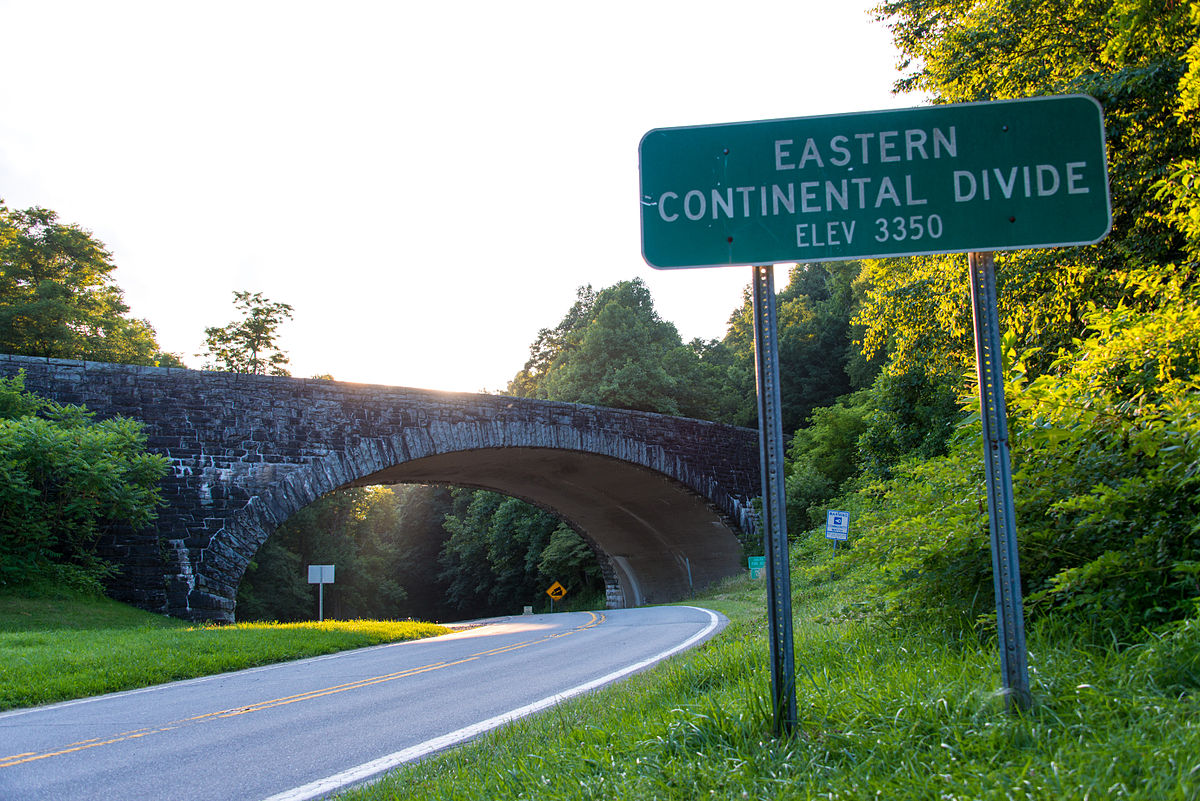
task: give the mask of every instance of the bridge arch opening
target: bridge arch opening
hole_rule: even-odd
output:
[[[654,470],[616,458],[588,452],[538,447],[508,447],[500,448],[470,448],[427,455],[377,469],[361,470],[362,474],[334,486],[335,474],[318,466],[289,475],[286,480],[264,490],[248,510],[227,525],[228,536],[216,535],[208,551],[237,571],[225,596],[232,598],[250,560],[280,523],[327,492],[344,488],[389,485],[430,484],[488,490],[523,500],[566,521],[597,553],[607,586],[607,603],[611,608],[677,601],[740,569],[743,550],[734,524],[708,500],[676,480]]]
[[[238,585],[235,612],[237,620],[310,621],[317,613],[317,590],[307,583],[306,564],[335,564],[337,583],[322,589],[325,618],[419,619],[437,622],[518,614],[527,606],[535,612],[568,609],[603,609],[617,586],[606,558],[589,540],[559,516],[507,494],[439,484],[392,484],[342,488],[327,494],[300,510],[270,534],[256,553]],[[566,589],[567,598],[554,605],[546,591],[556,581]]]
[[[567,521],[609,560],[621,595],[613,599],[614,605],[633,606],[678,600],[729,574],[729,563],[740,564],[742,548],[734,530],[717,510],[695,493],[662,474],[637,465],[596,454],[543,448],[505,448],[459,451],[430,456],[388,468],[365,479],[375,484],[419,480],[492,490],[521,499],[553,513]]]

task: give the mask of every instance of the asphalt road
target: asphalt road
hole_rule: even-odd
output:
[[[715,634],[726,622],[718,614],[693,607],[653,608],[514,617],[439,638],[383,646],[54,705],[0,714],[0,799],[10,801],[114,799],[301,801],[368,779],[389,768],[452,745],[569,697],[621,678]]]

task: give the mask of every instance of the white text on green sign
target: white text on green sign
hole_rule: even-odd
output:
[[[1089,244],[1103,239],[1111,226],[1102,112],[1094,99],[1084,96],[1064,96],[657,130],[645,135],[640,147],[642,243],[646,261],[657,268],[776,263]]]

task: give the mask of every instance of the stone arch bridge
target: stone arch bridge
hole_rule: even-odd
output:
[[[233,621],[237,586],[252,556],[280,523],[324,494],[339,488],[400,483],[446,484],[488,489],[521,498],[561,516],[594,548],[605,573],[610,607],[672,601],[743,568],[738,532],[753,533],[756,521],[748,500],[760,493],[757,432],[698,420],[556,402],[340,382],[0,355],[0,376],[24,371],[27,389],[64,403],[83,403],[100,417],[123,415],[145,423],[149,449],[169,459],[171,471],[162,488],[165,505],[152,531],[115,534],[102,545],[103,554],[123,567],[111,594],[145,608],[192,620]]]

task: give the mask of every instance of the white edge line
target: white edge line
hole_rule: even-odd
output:
[[[684,606],[709,615],[709,623],[705,628],[687,640],[661,653],[596,679],[507,712],[311,783],[271,796],[263,801],[307,801],[364,780],[374,775],[465,741],[508,723],[543,710],[570,698],[612,682],[650,666],[694,645],[711,634],[720,624],[720,617],[712,611],[698,607]]]

